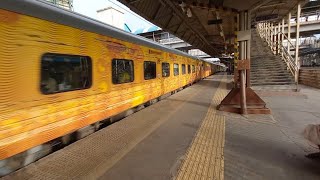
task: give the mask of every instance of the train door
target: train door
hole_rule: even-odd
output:
[[[204,63],[201,63],[200,68],[200,72],[201,78],[204,78],[205,74],[204,67]]]

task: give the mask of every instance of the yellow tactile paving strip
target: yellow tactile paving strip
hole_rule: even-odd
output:
[[[227,94],[226,83],[226,75],[222,79],[218,89],[213,98],[211,104],[207,113],[191,144],[191,145],[187,151],[185,158],[181,166],[177,175],[176,180],[205,180],[224,179],[224,155],[225,133],[225,116],[215,113],[217,112],[216,107],[222,100]]]

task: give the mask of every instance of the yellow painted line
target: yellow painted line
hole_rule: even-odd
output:
[[[213,98],[210,106],[207,113],[198,130],[185,156],[185,158],[179,170],[177,175],[176,180],[214,180],[212,179],[223,180],[224,178],[224,155],[225,133],[225,116],[217,114],[216,106],[218,105],[227,94],[226,85],[226,76],[224,76],[221,81],[220,85]]]

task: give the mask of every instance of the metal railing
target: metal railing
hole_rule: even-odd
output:
[[[185,42],[179,38],[175,37],[170,37],[172,38],[163,39],[159,40],[159,43],[163,44],[176,43]]]
[[[63,8],[68,9],[73,11],[73,0],[45,0],[56,5]]]
[[[282,58],[285,62],[287,65],[287,69],[290,70],[291,74],[295,77],[298,72],[299,72],[299,67],[295,62],[295,61],[289,52],[290,52],[290,49],[286,48],[281,42],[280,44],[281,48],[280,49],[281,55],[282,53]]]
[[[266,34],[264,30],[258,28],[257,31],[261,38],[263,38],[267,43],[270,48],[275,55],[281,55],[282,60],[286,63],[287,67],[287,69],[292,75],[295,79],[295,83],[298,84],[298,77],[297,79],[299,72],[299,64],[296,63],[295,60],[290,53],[291,48],[295,49],[297,47],[291,41],[284,33],[280,32],[274,32],[271,27]],[[287,41],[287,46],[283,46],[283,41]],[[276,41],[276,37],[278,38]]]

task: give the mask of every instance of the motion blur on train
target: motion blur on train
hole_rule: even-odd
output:
[[[0,54],[0,177],[31,163],[52,152],[92,133],[113,122],[122,118],[186,87],[200,80],[213,74],[219,67],[179,51],[158,44],[75,13],[67,11],[43,2],[34,0],[27,0],[19,2],[8,0],[1,0],[0,5],[0,37],[1,41]]]

